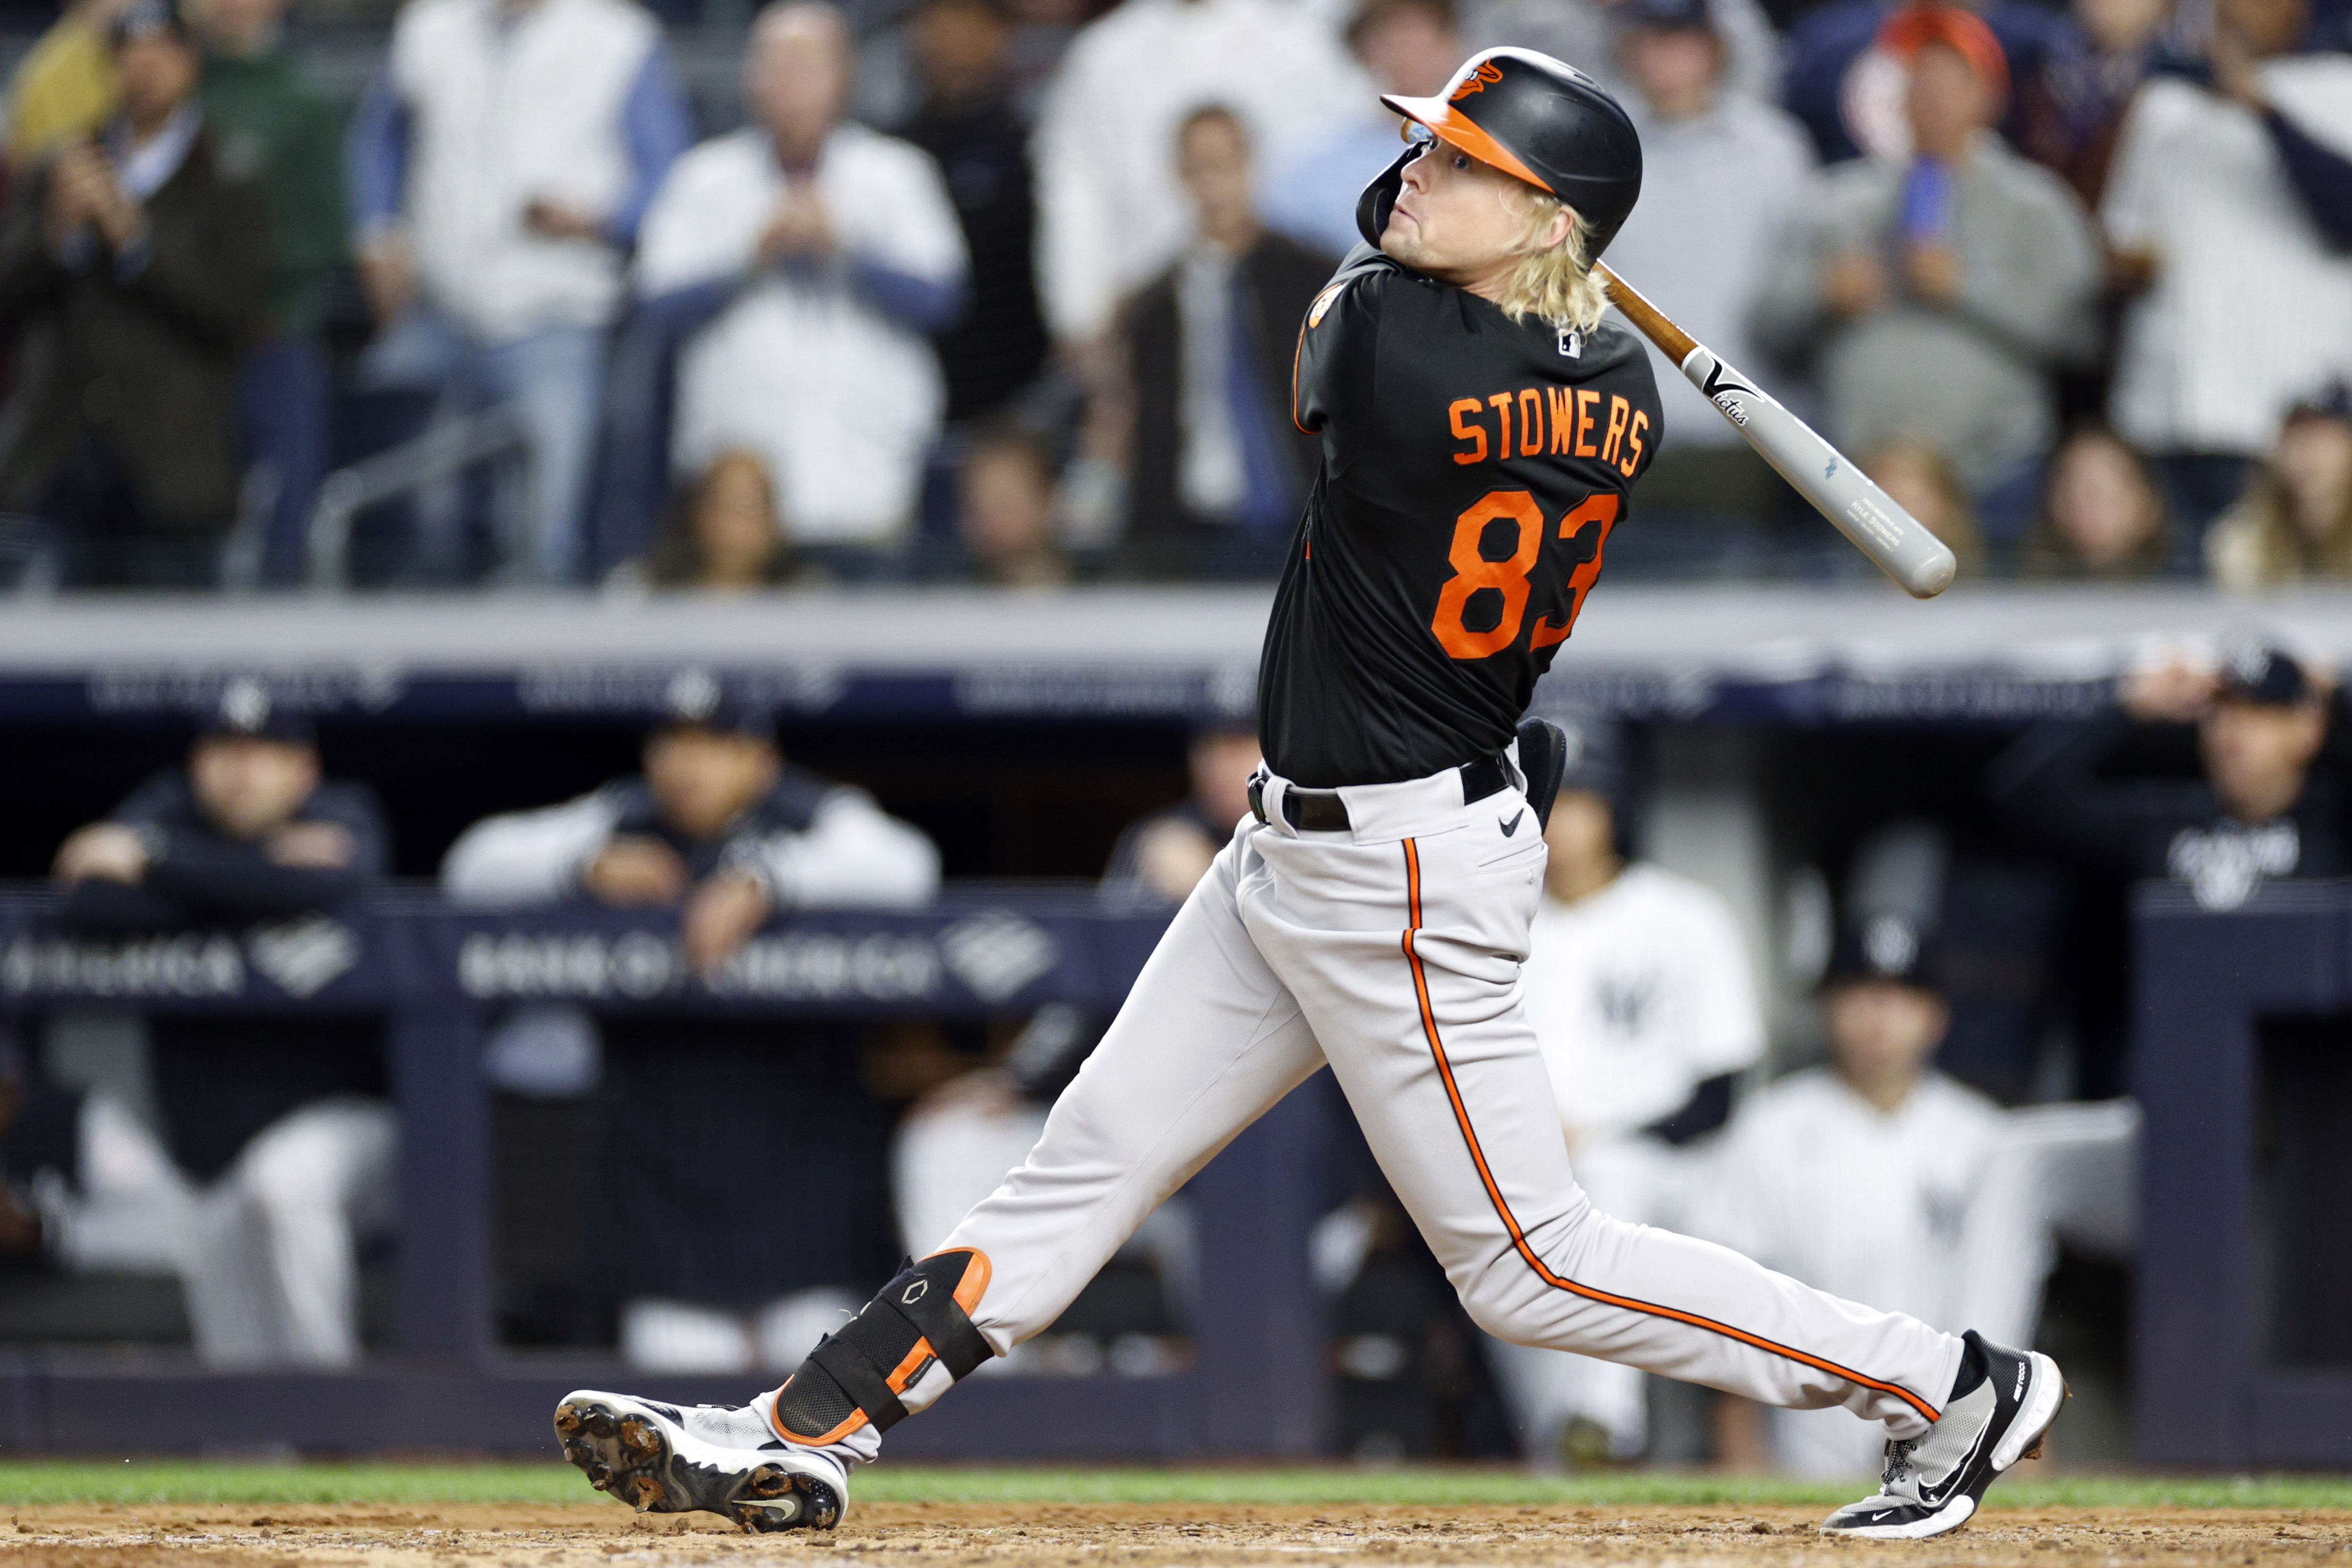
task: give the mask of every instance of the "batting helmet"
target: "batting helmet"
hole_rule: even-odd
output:
[[[1612,96],[1583,73],[1549,56],[1518,47],[1498,47],[1474,56],[1454,76],[1443,97],[1420,99],[1383,94],[1381,102],[1465,153],[1559,198],[1591,225],[1589,257],[1597,259],[1629,216],[1640,191],[1643,156],[1634,126]],[[1383,202],[1374,199],[1382,176],[1360,210],[1360,224],[1376,246],[1393,201],[1393,185]]]

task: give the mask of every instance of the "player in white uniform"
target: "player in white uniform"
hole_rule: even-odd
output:
[[[1292,417],[1322,438],[1323,459],[1276,593],[1258,677],[1263,765],[1243,822],[1181,909],[1024,1165],[772,1391],[744,1405],[683,1410],[624,1394],[581,1390],[558,1405],[555,1429],[591,1481],[648,1509],[715,1510],[756,1530],[830,1527],[840,1516],[850,1462],[876,1458],[883,1432],[1054,1320],[1150,1213],[1281,1097],[1328,1066],[1390,1183],[1479,1326],[1509,1341],[1601,1356],[1782,1406],[1840,1406],[1884,1427],[1890,1446],[1881,1492],[1834,1512],[1823,1528],[1844,1534],[1931,1536],[1965,1523],[1990,1483],[2041,1442],[2063,1394],[2053,1363],[1831,1297],[1716,1246],[1601,1215],[1577,1185],[1519,983],[1546,856],[1539,827],[1559,783],[1560,732],[1520,717],[1583,605],[1659,418],[1647,351],[1605,315],[1605,289],[1592,266],[1639,192],[1640,144],[1622,108],[1578,71],[1531,52],[1503,48],[1465,63],[1444,100],[1390,100],[1421,132],[1360,207],[1367,239],[1309,310],[1297,351]],[[780,1218],[771,1245],[790,1247],[789,1194],[777,1194]]]
[[[1694,1184],[1690,1228],[1835,1295],[1886,1304],[1934,1324],[1972,1323],[2006,1342],[2031,1342],[2056,1230],[2112,1253],[2129,1246],[2130,1166],[2138,1120],[2130,1103],[2041,1107],[2015,1113],[1927,1066],[1949,1023],[1931,943],[1905,918],[1883,914],[1841,934],[1823,992],[1832,1062],[1790,1075],[1748,1097],[1709,1156],[1704,1179]],[[1878,1446],[1819,1411],[1770,1410],[1769,1447],[1777,1468],[1812,1476],[1850,1477],[1874,1468]],[[1743,1440],[1747,1410],[1727,1412]]]
[[[1624,861],[1619,843],[1626,780],[1620,738],[1608,721],[1586,718],[1568,724],[1569,764],[1548,825],[1544,894],[1532,924],[1522,986],[1579,1183],[1600,1212],[1629,1223],[1678,1229],[1692,1159],[1683,1145],[1720,1124],[1730,1107],[1731,1077],[1756,1064],[1766,1035],[1745,947],[1726,901],[1706,886],[1652,864]],[[1528,1454],[1543,1464],[1557,1459],[1572,1422],[1591,1422],[1613,1458],[1638,1456],[1648,1440],[1642,1373],[1632,1365],[1494,1342],[1488,1351]]]

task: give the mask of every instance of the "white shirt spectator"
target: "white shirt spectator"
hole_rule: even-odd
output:
[[[1815,163],[1811,140],[1800,122],[1781,110],[1738,92],[1725,91],[1704,114],[1672,121],[1644,110],[1638,96],[1626,100],[1641,135],[1643,166],[1642,197],[1608,251],[1607,261],[1722,358],[1753,375],[1759,367],[1748,329],[1751,303],[1771,258],[1781,223],[1805,202]],[[1738,446],[1743,437],[1683,376],[1678,367],[1654,345],[1650,347],[1665,415],[1665,440],[1675,445]]]
[[[1522,979],[1528,1008],[1565,1123],[1581,1143],[1630,1134],[1680,1110],[1701,1082],[1752,1066],[1764,1049],[1764,1031],[1744,946],[1731,914],[1719,896],[1700,883],[1652,865],[1635,863],[1601,891],[1572,905],[1545,898],[1534,920]]]
[[[852,272],[861,263],[935,286],[959,286],[967,268],[963,238],[935,163],[916,147],[849,123],[828,134],[814,176],[840,243],[843,258],[822,266],[792,262],[752,277],[761,233],[787,188],[768,132],[755,126],[700,144],[677,161],[649,211],[641,235],[636,287],[646,297],[738,277],[750,281],[693,342],[679,368],[673,459],[682,472],[698,472],[719,451],[741,447],[763,457],[776,479],[787,528],[798,542],[888,544],[914,510],[924,459],[935,437],[945,401],[941,375],[929,342],[910,326],[894,320],[860,291]]]
[[[621,207],[637,176],[624,112],[661,39],[657,24],[631,0],[543,0],[510,9],[495,0],[412,0],[394,25],[388,68],[390,85],[413,118],[404,215],[420,275],[429,297],[477,333],[491,341],[511,340],[550,327],[601,326],[613,317],[625,283],[621,253],[602,240],[551,237],[528,228],[521,216],[534,199],[595,215]]]
[[[936,893],[940,873],[938,851],[920,831],[885,814],[866,792],[847,785],[825,785],[804,827],[797,829],[751,820],[730,835],[720,869],[751,875],[763,882],[777,908],[900,907],[922,903]],[[578,892],[586,869],[631,816],[644,812],[641,784],[619,782],[556,806],[490,816],[468,828],[451,847],[441,868],[442,888],[456,901],[480,906],[525,908],[555,902]]]
[[[1707,1179],[1693,1191],[1689,1228],[1815,1288],[1885,1310],[1906,1312],[1953,1332],[1977,1326],[2000,1337],[2000,1328],[1968,1321],[1966,1242],[1971,1203],[2005,1134],[2002,1114],[1990,1100],[1931,1071],[1895,1111],[1882,1112],[1827,1068],[1796,1073],[1748,1097],[1713,1152]],[[1840,1409],[1770,1412],[1772,1439],[1782,1468],[1809,1476],[1855,1476],[1877,1469],[1885,1434]]]
[[[2266,450],[2292,401],[2333,379],[2352,375],[2352,258],[2329,246],[2290,183],[2273,140],[2254,110],[2179,79],[2157,78],[2142,88],[2125,121],[2101,215],[2111,243],[2120,249],[2151,251],[2157,263],[2152,287],[2128,311],[2110,410],[2118,432],[2147,451],[2256,454]],[[2333,53],[2266,59],[2254,67],[2263,93],[2283,116],[2316,142],[2352,157],[2352,60]]]
[[[1033,142],[1040,184],[1039,275],[1049,327],[1061,341],[1091,339],[1105,328],[1122,296],[1157,275],[1181,253],[1190,237],[1192,208],[1176,176],[1176,132],[1191,110],[1214,102],[1232,108],[1248,129],[1262,159],[1276,158],[1297,139],[1361,115],[1375,91],[1328,23],[1294,0],[1127,0],[1081,33],[1066,56]]]

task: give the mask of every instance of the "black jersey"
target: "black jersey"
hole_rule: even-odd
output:
[[[1297,424],[1322,436],[1321,464],[1273,609],[1259,674],[1260,738],[1270,768],[1310,788],[1403,781],[1503,751],[1602,566],[1602,548],[1662,432],[1656,389],[1646,351],[1613,321],[1589,333],[1562,332],[1533,317],[1515,324],[1488,300],[1411,271],[1361,247],[1312,304],[1300,338],[1292,397]]]

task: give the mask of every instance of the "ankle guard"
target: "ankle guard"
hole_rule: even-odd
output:
[[[985,1254],[961,1249],[930,1256],[902,1269],[844,1329],[821,1342],[779,1392],[771,1419],[779,1435],[790,1442],[812,1446],[835,1442],[869,1422],[877,1432],[887,1429],[910,1413],[899,1397],[937,1363],[958,1381],[995,1353],[968,1317],[986,1289],[992,1272]]]

